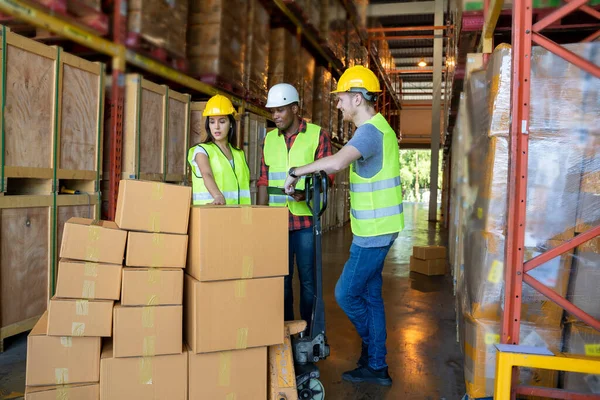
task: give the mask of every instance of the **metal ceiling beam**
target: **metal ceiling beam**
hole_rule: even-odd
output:
[[[435,1],[423,1],[421,2],[393,3],[387,4],[371,4],[368,6],[367,17],[386,17],[398,15],[412,15],[435,14]],[[444,9],[447,5],[447,0],[444,0]],[[443,25],[440,24],[436,26]]]

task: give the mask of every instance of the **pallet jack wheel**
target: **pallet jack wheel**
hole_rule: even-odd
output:
[[[298,387],[299,400],[324,400],[325,396],[325,391],[324,387],[318,379],[310,379]]]

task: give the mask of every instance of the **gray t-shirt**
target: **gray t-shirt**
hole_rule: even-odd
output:
[[[383,134],[373,124],[364,124],[357,128],[353,136],[347,144],[354,147],[361,153],[361,157],[355,162],[354,167],[357,174],[364,178],[372,178],[381,170],[383,162]],[[358,246],[370,248],[375,247],[383,247],[389,245],[398,237],[398,233],[369,237],[363,237],[354,235],[353,243]]]

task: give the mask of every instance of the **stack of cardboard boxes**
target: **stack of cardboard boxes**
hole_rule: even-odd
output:
[[[28,338],[26,381],[26,398],[33,400],[57,398],[98,399],[100,378],[99,367],[101,344],[101,337],[110,337],[112,332],[113,301],[120,299],[121,273],[127,233],[121,230],[112,222],[73,218],[65,224],[60,256],[56,294],[50,301],[48,310],[37,323]]]
[[[121,182],[115,221],[120,228],[129,231],[121,292],[121,301],[114,309],[114,330],[113,341],[104,344],[100,364],[100,398],[108,400],[123,399],[187,399],[187,360],[182,341],[182,300],[183,278],[187,247],[187,233],[191,191],[189,187],[152,182],[126,180]]]
[[[288,273],[288,213],[286,208],[252,207],[203,207],[192,207],[190,218],[188,256],[184,292],[184,335],[189,348],[189,375],[196,378],[189,380],[189,399],[241,398],[265,399],[267,395],[267,346],[283,343],[284,328],[283,305],[283,276]]]
[[[447,267],[447,256],[446,247],[440,246],[413,246],[413,255],[410,259],[410,271],[416,272],[430,276],[435,275],[445,275]]]

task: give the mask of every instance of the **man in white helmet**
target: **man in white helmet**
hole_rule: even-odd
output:
[[[282,190],[279,194],[268,192],[268,188],[283,188],[289,168],[295,165],[300,165],[332,155],[331,137],[320,127],[310,123],[299,117],[299,96],[297,90],[290,84],[282,83],[273,86],[269,91],[266,107],[270,109],[277,128],[268,132],[263,145],[263,156],[261,162],[261,173],[258,182],[258,204],[289,208],[289,275],[285,277],[284,293],[285,297],[285,320],[294,320],[293,283],[294,261],[297,265],[300,284],[300,316],[310,327],[314,294],[314,242],[312,229],[313,223],[310,210],[302,197],[296,195],[292,197],[285,195]],[[296,185],[298,189],[304,189],[304,179]]]

